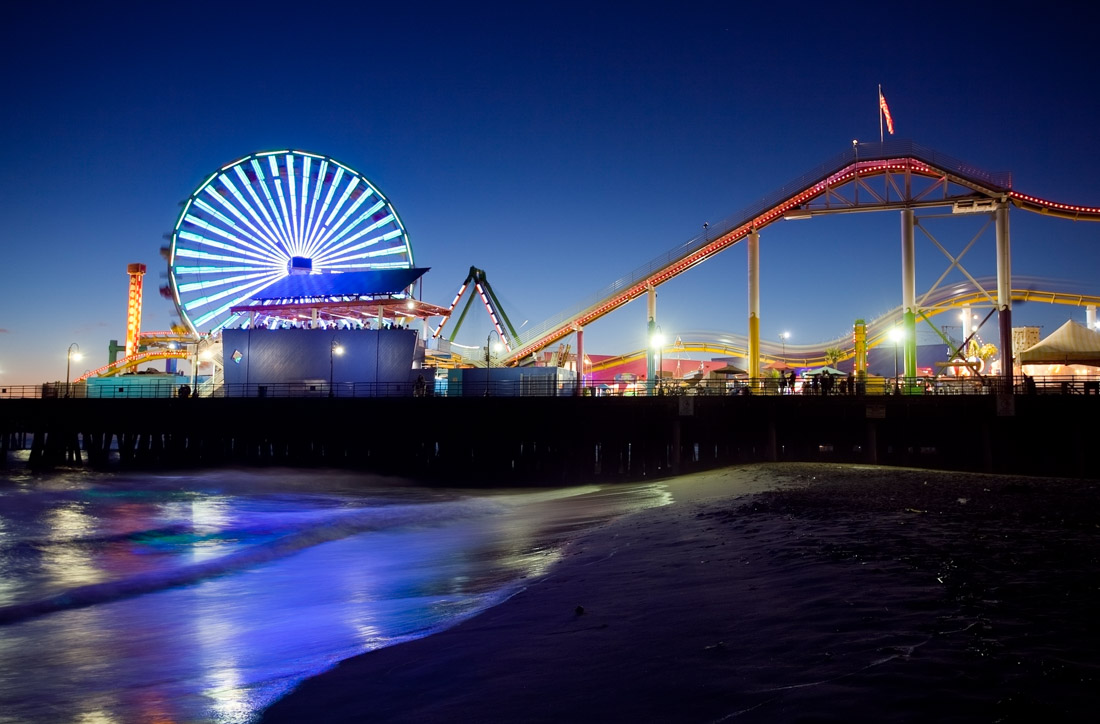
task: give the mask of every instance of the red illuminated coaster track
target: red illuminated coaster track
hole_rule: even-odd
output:
[[[720,223],[706,227],[702,233],[609,285],[585,302],[525,331],[504,362],[513,365],[642,295],[648,290],[682,273],[782,218],[802,218],[819,214],[949,206],[957,213],[988,212],[1007,202],[1025,210],[1077,220],[1100,221],[1100,208],[1056,203],[1013,191],[1010,173],[992,174],[906,140],[881,143],[860,143],[795,180],[746,209]]]

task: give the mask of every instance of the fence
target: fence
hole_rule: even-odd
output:
[[[118,387],[55,383],[0,387],[0,399],[41,398],[84,398],[139,399],[179,397],[196,398],[368,398],[439,397],[574,397],[731,396],[735,395],[778,396],[988,395],[1002,393],[1056,395],[1100,395],[1100,375],[1063,375],[1059,376],[1016,377],[1010,385],[1001,377],[869,378],[866,383],[835,376],[830,383],[801,377],[792,388],[775,377],[725,379],[685,380],[666,378],[652,384],[611,379],[587,379],[581,384],[574,382],[533,383],[529,380],[471,380],[465,386],[411,382],[393,383],[337,383],[330,385],[327,381],[256,384],[223,384],[217,387],[200,386],[199,391],[182,393],[185,383]]]

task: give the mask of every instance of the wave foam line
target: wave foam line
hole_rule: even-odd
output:
[[[389,529],[414,524],[433,524],[492,512],[497,507],[482,500],[471,500],[456,503],[388,506],[362,511],[355,511],[304,529],[287,533],[262,546],[258,546],[219,558],[175,569],[152,572],[126,579],[75,587],[54,595],[32,601],[0,607],[0,625],[8,625],[56,612],[87,607],[197,583],[289,556],[306,548],[368,532]]]

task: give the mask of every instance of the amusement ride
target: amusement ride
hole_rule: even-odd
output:
[[[423,324],[423,336],[438,341],[466,291],[474,290],[451,329],[452,342],[476,295],[486,308],[504,350],[497,364],[507,366],[533,364],[541,351],[575,333],[576,360],[584,360],[584,327],[639,297],[647,297],[649,346],[615,359],[647,357],[648,379],[654,379],[656,316],[656,287],[740,242],[748,244],[749,334],[676,341],[676,350],[745,357],[750,377],[760,377],[762,359],[788,359],[787,340],[760,340],[759,247],[761,232],[776,221],[833,214],[896,211],[902,216],[902,304],[866,326],[863,348],[889,343],[888,331],[900,324],[905,333],[902,358],[906,378],[916,374],[916,324],[951,308],[987,307],[999,320],[1001,349],[1010,349],[1012,302],[1034,301],[1087,307],[1093,317],[1100,298],[1063,291],[1039,291],[1040,282],[1021,284],[1011,276],[1009,208],[1078,221],[1100,221],[1100,208],[1052,202],[1015,191],[1010,174],[991,174],[910,141],[854,142],[850,148],[726,220],[708,225],[698,234],[545,322],[518,330],[513,327],[482,270],[473,266],[448,308],[415,298],[418,280],[409,237],[392,203],[365,176],[330,157],[298,150],[264,151],[243,157],[211,173],[184,202],[164,254],[168,267],[168,283],[161,292],[173,300],[181,322],[168,332],[140,332],[143,264],[131,264],[126,345],[111,344],[112,362],[77,379],[118,374],[154,359],[210,361],[216,369],[222,364],[219,331],[233,326],[334,325],[372,320]],[[918,212],[946,208],[945,215],[984,215],[996,238],[996,278],[976,279],[962,266],[963,254],[950,255],[921,224]],[[921,297],[916,294],[914,248],[917,229],[927,235],[969,282],[941,288],[945,274]],[[825,364],[828,349],[842,346],[845,359],[861,353],[850,337],[790,350],[801,364]],[[310,286],[312,275],[361,275],[369,294],[345,285]],[[480,353],[465,358],[448,350],[432,358],[437,366],[475,364]],[[379,275],[396,269],[411,273],[390,277],[389,287],[376,281]],[[584,372],[597,372],[614,364],[607,360]],[[287,277],[303,277],[300,284],[287,284]]]

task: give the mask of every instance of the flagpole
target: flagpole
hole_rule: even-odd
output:
[[[878,86],[878,92],[879,96],[878,101],[879,112],[880,128],[880,145],[884,142],[883,129],[883,119],[882,102],[881,83]]]

